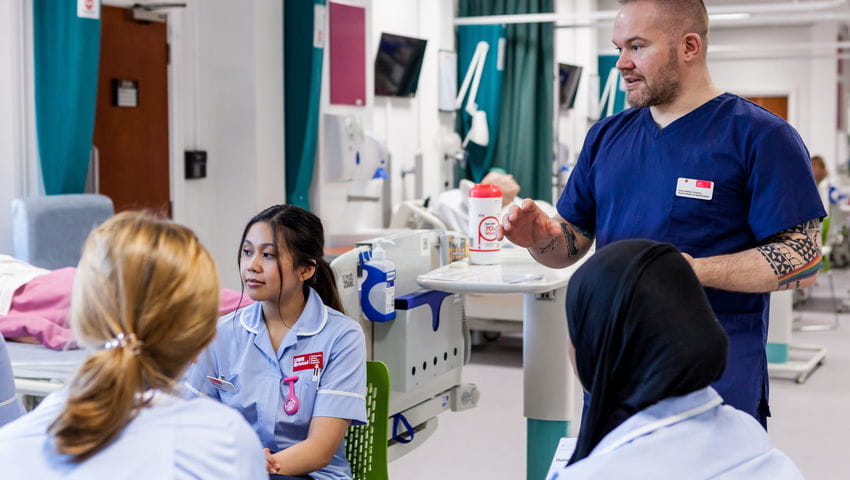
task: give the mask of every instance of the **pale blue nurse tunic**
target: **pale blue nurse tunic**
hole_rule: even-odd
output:
[[[203,395],[219,401],[238,410],[257,432],[264,447],[276,452],[306,439],[310,422],[316,416],[350,419],[355,424],[364,424],[366,420],[365,392],[366,388],[366,352],[365,337],[359,323],[324,305],[319,295],[311,288],[309,298],[301,315],[275,353],[263,319],[261,303],[257,302],[223,317],[218,326],[216,338],[189,371],[185,383],[187,395]],[[309,475],[316,480],[352,478],[342,441],[329,465]],[[293,386],[300,405],[294,415],[284,412],[284,404],[290,389],[281,380],[291,376],[299,377]]]
[[[713,388],[708,387],[684,396],[668,398],[635,414],[605,436],[588,457],[550,475],[548,480],[612,479],[693,480],[712,479],[735,480],[797,480],[805,478],[790,459],[774,447],[762,426],[750,415],[726,405],[720,405],[721,398]],[[667,426],[653,427],[665,419]],[[638,433],[642,433],[629,441],[627,438]],[[702,413],[690,415],[702,408]]]
[[[24,409],[20,401],[16,396],[16,391],[13,372],[3,336],[0,334],[0,426],[4,425],[9,422],[17,418],[25,413]]]
[[[47,430],[64,406],[67,393],[66,389],[50,395],[33,411],[0,429],[0,462],[3,480],[65,479],[69,480],[176,479],[267,480],[266,462],[256,435],[250,427],[238,413],[218,403],[205,399],[188,400],[157,392],[151,405],[143,409],[135,419],[106,447],[94,456],[79,464],[70,463],[67,456],[58,454]]]

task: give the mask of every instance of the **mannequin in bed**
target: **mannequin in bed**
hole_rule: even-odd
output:
[[[67,267],[55,270],[46,270],[6,255],[0,255],[0,332],[7,341],[40,344],[55,350],[78,348],[68,321],[71,302],[71,293],[77,267]],[[244,306],[253,302],[247,296],[242,296],[238,291],[222,288],[220,292],[220,303],[219,314],[223,315],[236,309],[239,304]]]
[[[466,233],[469,227],[468,200],[469,191],[476,184],[471,181],[464,179],[459,182],[458,188],[445,191],[440,194],[433,200],[428,208],[430,212],[436,216],[446,224],[447,229],[459,232]],[[500,169],[493,169],[483,177],[480,183],[495,185],[502,191],[502,203],[503,213],[513,204],[521,205],[523,198],[517,196],[521,188],[513,176]],[[555,209],[551,204],[541,201],[535,201],[542,209],[552,215],[556,214]]]

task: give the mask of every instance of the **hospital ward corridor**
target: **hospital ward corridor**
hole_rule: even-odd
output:
[[[0,0],[0,480],[143,478],[245,480],[850,480],[850,0],[62,0]]]

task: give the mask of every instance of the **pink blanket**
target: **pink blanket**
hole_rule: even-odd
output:
[[[17,340],[34,343],[40,343],[52,349],[59,350],[65,348],[78,348],[70,328],[68,315],[70,307],[71,293],[76,267],[66,267],[35,278],[16,290],[8,315],[0,315],[0,332],[8,340]],[[230,313],[238,307],[254,303],[247,295],[240,300],[240,292],[222,288],[220,314]]]

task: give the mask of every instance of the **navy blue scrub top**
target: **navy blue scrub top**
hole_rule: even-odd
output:
[[[571,223],[596,235],[597,248],[621,239],[642,238],[671,243],[696,258],[737,252],[754,247],[768,237],[811,220],[826,216],[811,170],[809,153],[796,131],[787,123],[758,105],[731,94],[721,94],[662,129],[655,124],[648,108],[630,109],[596,123],[589,131],[576,166],[557,204],[559,214]],[[717,387],[728,403],[751,413],[758,418],[767,415],[765,346],[767,333],[768,294],[749,294],[705,288],[710,303],[730,337],[730,355],[726,374]],[[684,179],[711,186],[711,200],[677,195],[677,188]],[[750,366],[751,372],[737,371],[742,362]],[[738,386],[750,392],[736,392]],[[762,371],[760,383],[756,371]],[[728,390],[723,384],[731,381]]]

